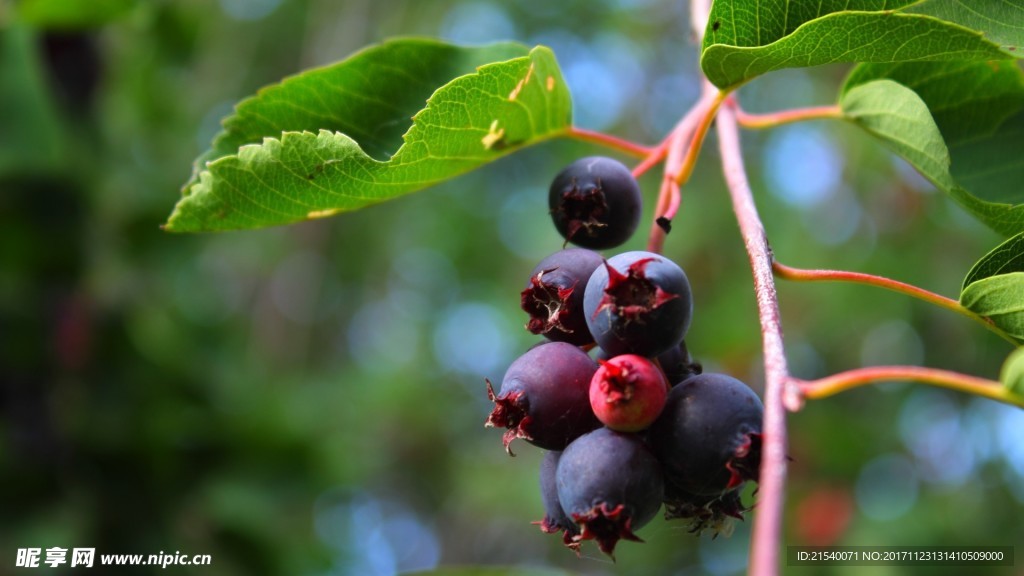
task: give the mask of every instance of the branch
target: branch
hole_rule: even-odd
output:
[[[791,383],[796,385],[804,398],[816,399],[825,398],[856,387],[883,381],[912,381],[955,390],[988,398],[1024,408],[1024,397],[1013,393],[999,382],[950,371],[914,366],[878,366],[852,370],[811,381],[791,379]]]
[[[750,566],[750,573],[757,575],[772,575],[777,573],[780,561],[779,553],[782,525],[785,483],[787,472],[787,437],[784,400],[790,380],[784,350],[779,308],[772,270],[772,258],[763,226],[754,203],[743,163],[735,110],[731,105],[725,105],[719,113],[717,127],[724,174],[731,195],[733,206],[751,265],[762,335],[765,373],[763,442],[757,510],[753,523]]]
[[[845,281],[879,287],[904,294],[955,312],[972,319],[1010,343],[1017,347],[1018,342],[1010,335],[998,327],[989,319],[979,315],[964,307],[957,301],[906,283],[879,276],[855,272],[832,270],[812,270],[795,268],[784,265],[776,261],[773,266],[776,276],[787,280],[811,282],[818,281]]]

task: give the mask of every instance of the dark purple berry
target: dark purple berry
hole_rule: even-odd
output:
[[[663,412],[650,428],[648,438],[651,447],[663,466],[667,484],[672,485],[672,490],[699,496],[717,496],[737,488],[747,480],[757,481],[760,457],[763,405],[756,393],[741,381],[724,374],[706,373],[691,377],[671,390]]]
[[[611,556],[619,539],[641,541],[634,532],[647,524],[657,513],[663,500],[664,488],[661,468],[657,460],[639,436],[601,428],[578,438],[567,447],[560,458],[556,473],[557,492],[562,508],[580,528],[580,534],[573,539],[577,542],[594,539],[603,552]]]
[[[496,405],[484,424],[487,426],[508,428],[502,439],[506,449],[511,455],[510,444],[515,438],[521,438],[539,447],[550,450],[562,450],[575,438],[601,425],[590,409],[589,398],[590,382],[598,366],[589,356],[578,347],[562,342],[546,342],[532,348],[513,362],[505,373],[499,393],[495,395],[491,382],[487,382],[489,397]]]
[[[551,340],[567,342],[579,346],[595,342],[587,326],[583,308],[584,291],[590,276],[602,263],[602,257],[597,253],[583,248],[569,248],[555,253],[542,260],[532,272],[526,287],[521,294],[521,307],[531,316],[526,327],[532,334],[542,334]]]
[[[600,347],[613,356],[629,353],[652,357],[679,345],[688,329],[692,314],[692,297],[689,282],[683,270],[671,260],[652,252],[633,251],[616,255],[597,268],[587,283],[584,299],[584,309],[587,323],[591,333]]]
[[[536,522],[545,533],[562,533],[563,541],[565,545],[579,554],[580,543],[573,538],[579,534],[578,527],[564,511],[558,499],[556,480],[556,470],[562,451],[547,451],[544,455],[540,467],[540,485],[542,500],[545,510],[545,516],[542,521]]]
[[[682,341],[677,347],[673,347],[662,353],[657,356],[657,360],[663,371],[670,385],[674,386],[692,376],[703,372],[703,368],[700,363],[694,361],[688,351],[685,341]]]
[[[619,246],[631,237],[638,226],[641,212],[641,195],[639,185],[629,169],[620,162],[611,158],[594,156],[583,158],[574,162],[560,172],[553,181],[549,193],[549,208],[555,227],[567,241],[582,247],[594,249],[605,249]]]

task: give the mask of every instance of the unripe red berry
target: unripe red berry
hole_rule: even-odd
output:
[[[641,356],[627,354],[600,361],[601,366],[595,373],[590,386],[589,395],[591,407],[599,420],[607,427],[621,432],[636,432],[647,428],[660,414],[665,404],[669,385],[662,372],[653,362]]]

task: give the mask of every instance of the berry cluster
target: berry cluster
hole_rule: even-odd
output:
[[[727,375],[706,373],[691,359],[684,341],[693,310],[690,283],[680,266],[658,254],[641,251],[624,252],[606,259],[592,250],[618,247],[636,231],[641,207],[640,188],[628,168],[613,159],[591,156],[572,163],[554,178],[549,197],[551,215],[561,235],[579,248],[564,248],[541,261],[532,272],[521,295],[521,307],[530,315],[526,329],[547,338],[510,364],[497,394],[488,380],[488,395],[495,405],[485,425],[507,429],[502,440],[510,455],[510,444],[517,437],[546,450],[540,472],[540,488],[546,515],[539,525],[544,532],[562,534],[565,545],[578,552],[582,541],[592,539],[610,557],[619,539],[641,541],[634,533],[653,518],[664,503],[666,518],[689,519],[693,532],[727,530],[727,516],[743,518],[739,490],[747,480],[758,481],[763,403],[747,385]]]

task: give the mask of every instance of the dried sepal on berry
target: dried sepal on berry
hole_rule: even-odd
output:
[[[594,156],[579,159],[562,170],[553,180],[548,197],[550,214],[556,228],[566,241],[585,248],[598,249],[613,248],[627,241],[637,229],[640,220],[642,201],[639,185],[629,169],[619,161],[606,157]]]
[[[511,442],[519,438],[546,450],[561,450],[577,437],[600,426],[589,405],[589,386],[598,364],[578,347],[562,342],[546,342],[530,349],[511,364],[504,377],[499,392],[495,393],[489,381],[487,387],[488,397],[495,405],[484,426],[504,428],[503,443],[507,452],[512,455]]]
[[[652,519],[660,508],[665,493],[661,467],[639,435],[617,432],[608,428],[600,428],[580,437],[570,444],[561,455],[556,472],[557,492],[561,506],[579,527],[580,532],[575,541],[596,540],[601,551],[612,557],[617,542],[622,539],[640,541],[635,533]]]
[[[584,308],[587,324],[598,345],[610,355],[632,354],[653,357],[680,344],[688,329],[692,315],[692,295],[688,279],[682,269],[669,259],[651,252],[635,251],[616,255],[606,261],[604,266],[596,269],[588,281],[584,296]]]
[[[590,333],[584,316],[583,303],[585,286],[593,272],[603,261],[600,255],[593,251],[580,248],[569,248],[555,253],[542,260],[533,270],[525,288],[521,293],[521,307],[530,316],[525,328],[533,334],[543,335],[550,340],[567,342],[579,346],[591,344],[595,341]]]

